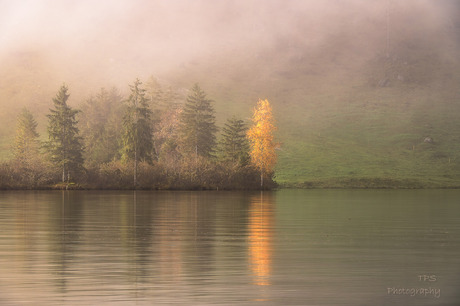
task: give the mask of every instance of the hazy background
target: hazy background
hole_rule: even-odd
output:
[[[369,144],[369,139],[380,135],[365,135],[360,139],[347,141],[341,149],[327,146],[348,137],[337,132],[347,130],[346,134],[363,135],[362,126],[349,127],[349,121],[364,117],[367,128],[372,120],[378,125],[382,135],[391,133],[378,123],[387,121],[392,111],[407,114],[403,119],[390,116],[390,120],[406,120],[408,125],[414,125],[413,114],[425,110],[430,114],[425,105],[447,100],[451,108],[459,99],[459,72],[460,3],[453,0],[356,0],[346,1],[330,0],[270,1],[254,0],[218,1],[204,0],[142,1],[0,0],[0,150],[5,158],[14,133],[16,117],[21,107],[26,106],[36,114],[42,135],[46,127],[45,115],[52,104],[51,100],[63,82],[69,85],[71,104],[77,106],[101,88],[116,86],[124,93],[136,77],[145,81],[152,75],[175,87],[188,89],[197,81],[215,102],[220,123],[233,113],[247,118],[258,98],[269,98],[279,122],[279,136],[284,144],[280,158],[282,176],[293,178],[293,168],[298,168],[299,180],[304,180],[303,173],[311,170],[311,164],[299,169],[299,155],[314,161],[315,154],[324,155],[310,146],[295,147],[294,143],[326,145],[328,152],[360,156],[357,152],[345,149],[350,146],[361,147]],[[406,126],[392,133],[407,134],[410,129]],[[353,116],[345,118],[336,117],[347,112]],[[403,148],[414,146],[412,138]],[[420,132],[416,137],[423,138],[425,133]],[[399,105],[407,105],[403,111]]]

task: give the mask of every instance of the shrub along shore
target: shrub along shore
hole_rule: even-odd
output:
[[[161,163],[150,163],[142,162],[138,164],[136,186],[133,182],[133,163],[112,162],[96,167],[86,169],[75,178],[65,182],[59,182],[59,172],[55,171],[34,172],[28,171],[26,176],[23,171],[7,163],[0,164],[0,189],[5,190],[15,189],[32,190],[50,189],[127,190],[133,189],[148,190],[253,190],[260,189],[260,172],[252,166],[241,166],[234,163],[212,162],[201,159],[196,164],[187,162],[179,163],[173,168],[168,167]],[[263,189],[273,189],[278,185],[270,178],[266,178]]]

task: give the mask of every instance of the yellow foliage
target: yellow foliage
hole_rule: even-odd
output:
[[[277,160],[277,156],[275,150],[278,145],[274,140],[274,136],[273,134],[276,128],[272,112],[272,109],[268,100],[261,100],[259,99],[252,118],[253,124],[246,134],[250,143],[251,149],[250,151],[251,161],[254,166],[261,171],[261,178],[272,173]]]

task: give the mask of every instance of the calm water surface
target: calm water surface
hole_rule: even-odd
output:
[[[283,190],[263,193],[215,192],[116,192],[56,191],[0,192],[0,305],[148,305],[157,304],[202,305],[210,304],[289,305],[460,305],[460,190],[356,190]]]

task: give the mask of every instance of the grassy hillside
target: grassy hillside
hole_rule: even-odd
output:
[[[311,118],[312,124],[308,123],[308,117],[299,113],[290,115],[294,122],[302,122],[300,116],[307,119],[296,128],[292,123],[285,137],[285,144],[279,155],[278,181],[282,183],[296,183],[307,186],[314,186],[324,184],[339,186],[350,184],[363,186],[403,184],[409,186],[427,185],[446,186],[458,185],[460,169],[459,158],[459,119],[460,109],[458,104],[447,102],[436,96],[427,96],[429,90],[417,90],[404,96],[396,88],[386,88],[347,94],[343,99],[349,103],[329,109],[325,108],[317,111]],[[432,143],[423,142],[428,137],[433,139]],[[420,104],[411,105],[411,101],[415,101]]]
[[[273,105],[279,128],[278,139],[282,144],[275,179],[283,185],[309,187],[460,187],[460,86],[459,44],[460,28],[457,24],[449,28],[407,28],[393,37],[391,54],[387,56],[384,51],[384,39],[364,33],[365,41],[357,42],[356,33],[330,37],[319,49],[311,50],[303,46],[275,42],[271,47],[256,54],[250,48],[245,56],[225,56],[213,62],[197,62],[171,77],[182,87],[191,79],[199,81],[217,102],[217,112],[224,115],[233,114],[249,117],[251,108],[259,98],[268,98]],[[433,142],[425,142],[425,138],[431,138]]]

